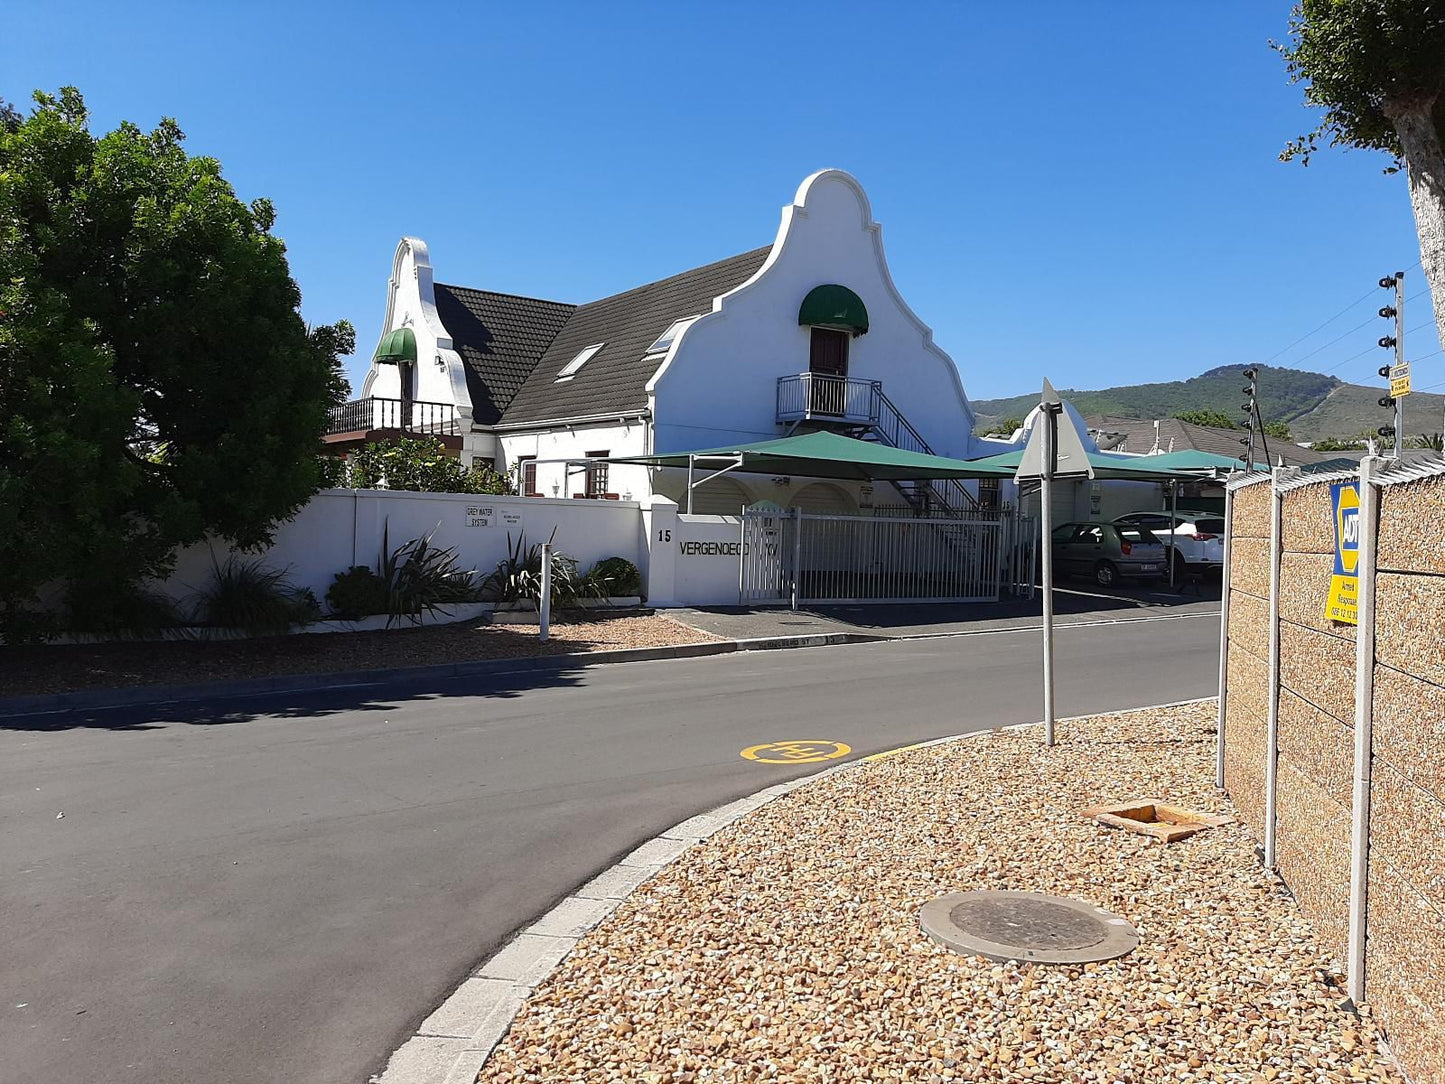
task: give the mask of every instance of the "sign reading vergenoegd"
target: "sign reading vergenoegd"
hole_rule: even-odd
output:
[[[1358,482],[1343,482],[1331,485],[1331,491],[1335,537],[1335,562],[1325,609],[1326,618],[1340,623],[1357,624],[1357,573],[1359,554],[1359,507]]]

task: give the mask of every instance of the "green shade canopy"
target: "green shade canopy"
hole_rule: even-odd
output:
[[[815,287],[807,294],[800,308],[798,321],[800,325],[814,325],[849,328],[856,334],[864,334],[868,329],[868,314],[862,300],[852,291],[844,286],[836,284],[826,284]]]
[[[417,357],[416,342],[414,332],[410,327],[403,327],[387,333],[383,338],[374,355],[374,361],[384,363],[416,362]]]
[[[697,451],[610,459],[614,463],[688,468],[694,461],[742,458],[740,470],[746,472],[871,481],[925,480],[939,478],[1012,478],[1013,467],[961,460],[902,450],[829,432],[823,431]]]
[[[1167,456],[1147,456],[1129,457],[1090,452],[1087,457],[1094,470],[1096,479],[1150,481],[1184,480],[1198,476],[1160,462]],[[999,467],[1006,469],[1011,478],[1018,466],[1023,454],[1021,449],[970,462],[976,466]]]

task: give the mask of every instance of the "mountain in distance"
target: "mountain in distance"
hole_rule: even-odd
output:
[[[1392,422],[1392,412],[1378,405],[1385,388],[1345,384],[1333,376],[1301,370],[1261,366],[1259,376],[1260,411],[1265,421],[1285,421],[1295,441],[1310,441],[1327,438],[1347,438]],[[1218,410],[1243,425],[1244,365],[1221,366],[1186,380],[1121,386],[1097,390],[1060,389],[1060,394],[1085,416],[1106,415],[1145,419],[1167,418],[1188,410]],[[1406,435],[1441,432],[1445,395],[1416,392],[1405,399]],[[1024,417],[1038,402],[1038,392],[1008,398],[972,401],[981,434],[1003,418]]]

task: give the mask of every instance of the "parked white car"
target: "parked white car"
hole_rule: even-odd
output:
[[[1189,571],[1209,571],[1222,569],[1225,525],[1222,516],[1210,513],[1180,510],[1171,517],[1170,512],[1146,511],[1130,513],[1116,518],[1114,522],[1147,529],[1167,545],[1172,541],[1177,550],[1175,575],[1177,579]]]

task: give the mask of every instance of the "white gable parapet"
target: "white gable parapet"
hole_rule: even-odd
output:
[[[953,360],[933,342],[932,333],[900,296],[887,265],[880,229],[861,184],[847,172],[828,168],[803,180],[792,204],[785,207],[774,245],[762,267],[747,281],[716,299],[711,309],[680,335],[648,385],[658,451],[715,446],[731,438],[777,436],[777,380],[808,371],[810,328],[798,324],[799,306],[812,288],[834,282],[856,293],[868,310],[868,330],[849,343],[848,377],[881,383],[882,390],[937,454],[966,457],[974,453],[974,415]]]
[[[470,428],[472,407],[462,360],[454,349],[452,337],[442,323],[436,309],[433,270],[426,242],[414,237],[403,237],[398,245],[388,286],[386,315],[377,344],[390,332],[405,327],[411,328],[416,338],[417,352],[414,398],[419,401],[455,404],[463,432]],[[362,387],[362,397],[400,398],[398,365],[373,361]]]

